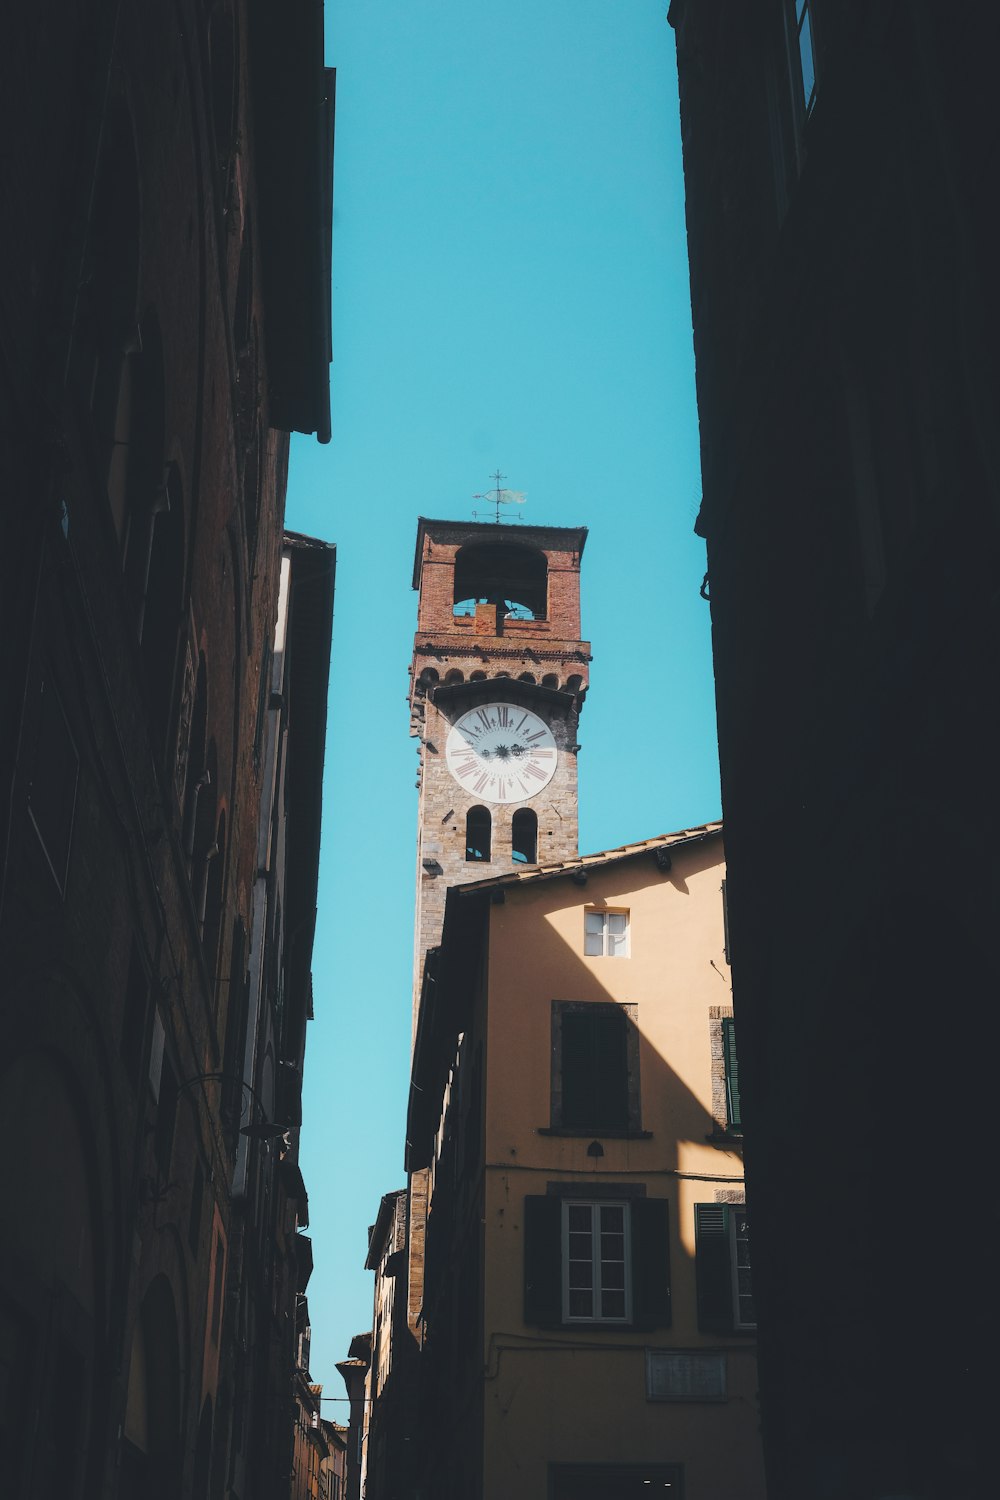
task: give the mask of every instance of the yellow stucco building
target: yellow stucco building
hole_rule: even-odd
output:
[[[408,1127],[408,1169],[430,1175],[421,1324],[421,1441],[410,1472],[421,1493],[443,1500],[628,1500],[660,1493],[674,1500],[764,1500],[756,1395],[755,1327],[741,1145],[738,1072],[724,914],[725,872],[721,824],[709,824],[593,856],[568,858],[455,886],[448,891],[441,944],[427,956],[419,1011]]]

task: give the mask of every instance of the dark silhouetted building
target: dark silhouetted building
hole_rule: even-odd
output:
[[[0,252],[0,605],[6,699],[0,722],[0,1111],[7,1145],[0,1174],[0,1492],[6,1497],[272,1496],[289,1475],[295,1296],[310,1262],[296,1140],[309,977],[333,578],[333,548],[282,533],[290,430],[329,437],[329,301],[333,80],[322,64],[323,0],[278,7],[256,0],[104,0],[86,6],[40,0],[9,15],[0,62],[2,248]],[[278,845],[269,802],[271,778],[288,789]],[[275,621],[294,644],[279,672]],[[303,588],[284,597],[287,573]]]
[[[674,0],[704,486],[699,532],[707,539],[728,866],[729,906],[757,1302],[763,1432],[771,1500],[969,1499],[992,1491],[995,1211],[988,1173],[996,1003],[998,780],[998,367],[995,65],[1000,28],[996,7],[820,0],[752,0],[726,6]]]

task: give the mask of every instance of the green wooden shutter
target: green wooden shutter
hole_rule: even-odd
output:
[[[697,1305],[699,1329],[711,1332],[732,1332],[733,1326],[731,1247],[728,1204],[695,1204]]]
[[[666,1199],[634,1199],[631,1205],[633,1324],[637,1330],[671,1326],[671,1298],[669,1232],[669,1204]]]
[[[529,1324],[558,1325],[562,1320],[562,1203],[560,1198],[539,1195],[524,1197],[524,1319]]]
[[[723,1032],[723,1053],[724,1057],[728,1124],[733,1128],[742,1129],[742,1124],[735,1019],[725,1017],[722,1022]]]

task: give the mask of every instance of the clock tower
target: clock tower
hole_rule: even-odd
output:
[[[413,582],[419,597],[410,689],[411,731],[420,744],[414,984],[414,1025],[426,950],[440,940],[447,887],[578,854],[577,775],[577,725],[589,680],[590,644],[580,639],[579,576],[587,529],[419,519]]]

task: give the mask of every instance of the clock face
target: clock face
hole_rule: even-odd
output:
[[[463,790],[487,802],[505,804],[527,800],[542,790],[552,778],[557,766],[557,747],[549,726],[534,713],[508,703],[491,703],[468,711],[451,727],[446,744],[446,763],[450,773]]]

